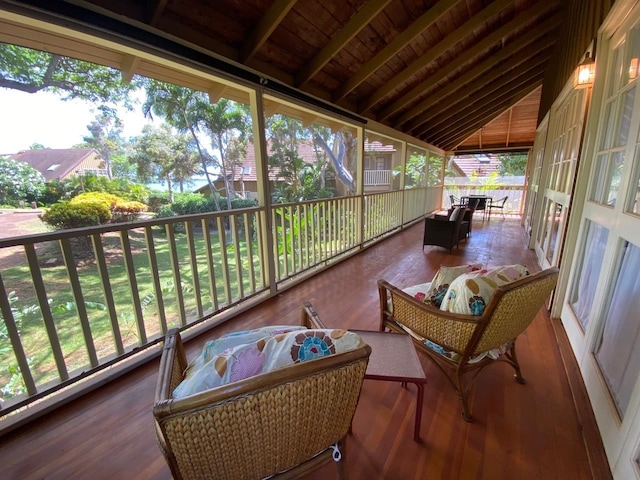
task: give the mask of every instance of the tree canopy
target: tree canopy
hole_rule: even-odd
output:
[[[26,163],[7,158],[0,157],[0,204],[11,204],[16,205],[21,201],[36,201],[44,191],[45,180],[42,174]]]
[[[138,87],[136,80],[130,83],[122,83],[120,72],[115,69],[80,60],[9,44],[0,43],[0,87],[8,88],[30,93],[42,91],[50,91],[59,95],[64,100],[77,98],[96,103],[106,103],[113,104],[121,102],[130,106],[129,93]]]

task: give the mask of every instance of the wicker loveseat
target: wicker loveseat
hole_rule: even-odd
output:
[[[355,411],[371,349],[367,344],[352,350],[298,363],[178,399],[172,398],[172,393],[183,378],[187,362],[179,331],[175,328],[166,335],[153,411],[159,443],[174,478],[231,479],[296,478],[327,462],[336,461],[340,478],[347,478],[344,463],[344,442]],[[324,328],[310,305],[304,303],[301,323],[312,328]]]
[[[416,298],[383,280],[378,281],[380,301],[380,330],[390,330],[410,335],[419,351],[425,354],[446,376],[455,389],[463,405],[463,419],[473,421],[469,403],[469,398],[474,382],[481,371],[496,361],[505,361],[514,368],[517,383],[525,384],[525,380],[522,376],[515,349],[516,339],[528,327],[555,287],[559,270],[554,267],[497,287],[481,315],[466,315],[445,311]]]

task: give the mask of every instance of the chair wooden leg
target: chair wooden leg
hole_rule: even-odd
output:
[[[463,409],[462,414],[463,419],[468,422],[473,422],[473,417],[469,405],[469,401],[467,389],[465,387],[463,381],[463,375],[461,371],[456,371],[456,387],[457,393],[461,401]]]
[[[348,475],[346,467],[346,442],[344,438],[338,441],[338,445],[341,453],[341,459],[336,462],[337,466],[339,480],[348,480]]]
[[[510,359],[515,371],[515,379],[517,383],[521,384],[525,384],[527,383],[526,379],[522,376],[521,371],[517,357],[515,347],[515,341],[510,349],[510,356],[509,354]]]

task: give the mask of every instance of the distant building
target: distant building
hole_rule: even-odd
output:
[[[107,176],[106,166],[104,161],[95,149],[86,148],[84,149],[46,149],[26,150],[9,156],[14,160],[23,162],[28,164],[38,171],[44,176],[46,181],[67,179],[74,176],[90,173],[100,176]]]
[[[469,177],[476,175],[479,177],[488,177],[499,171],[500,163],[498,155],[490,154],[470,154],[466,155],[457,155],[451,158],[447,168],[453,173],[455,177]]]

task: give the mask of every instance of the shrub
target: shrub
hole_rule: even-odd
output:
[[[51,206],[47,212],[40,216],[42,221],[56,229],[67,229],[94,226],[106,223],[110,220],[112,216],[110,207],[103,202],[79,202],[73,203],[69,201],[61,201]]]
[[[112,209],[113,215],[112,222],[130,222],[135,220],[141,212],[147,211],[147,206],[140,202],[134,201],[118,201]]]
[[[146,205],[135,201],[127,201],[115,195],[102,192],[88,192],[77,196],[68,201],[62,201],[52,205],[48,212],[41,216],[42,221],[57,229],[64,229],[93,226],[114,222],[133,221],[142,212],[147,210]]]
[[[0,203],[17,206],[20,201],[32,202],[38,199],[42,193],[45,181],[42,174],[26,163],[7,158],[0,157]]]
[[[161,209],[165,206],[170,205],[170,197],[169,192],[152,191],[149,195],[147,203],[149,210],[153,212],[160,213]]]

